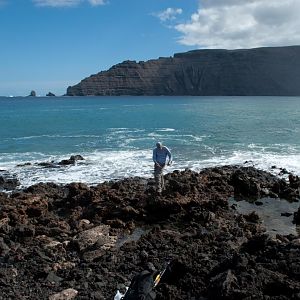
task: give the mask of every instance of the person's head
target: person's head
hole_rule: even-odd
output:
[[[157,148],[162,149],[162,145],[163,146],[161,142],[157,142],[156,145]]]

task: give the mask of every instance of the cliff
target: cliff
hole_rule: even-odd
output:
[[[300,95],[300,46],[290,46],[288,47],[279,47],[233,50],[197,50],[176,54],[172,57],[146,61],[146,62],[125,61],[112,67],[108,71],[104,71],[86,78],[76,85],[68,87],[67,96],[106,95],[218,95],[224,96],[229,95]]]

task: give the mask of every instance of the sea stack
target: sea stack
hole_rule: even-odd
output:
[[[31,97],[36,97],[36,92],[33,90],[32,90],[29,95]]]

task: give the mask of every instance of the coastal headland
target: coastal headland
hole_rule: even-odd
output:
[[[173,273],[157,286],[157,299],[300,299],[300,238],[294,235],[268,235],[258,215],[254,213],[241,215],[229,203],[229,198],[258,200],[263,197],[282,198],[299,202],[300,179],[290,174],[288,181],[252,167],[226,166],[206,169],[198,173],[190,170],[176,171],[165,175],[166,189],[161,196],[155,194],[152,179],[134,178],[105,182],[93,187],[79,182],[63,185],[40,183],[20,191],[15,191],[10,194],[0,192],[0,271],[1,299],[73,299],[112,299],[117,290],[128,286],[132,277],[150,263],[159,271],[170,261],[174,262]],[[60,298],[63,290],[66,298]]]
[[[250,49],[227,50],[219,49],[190,51],[185,53],[178,53],[171,57],[163,57],[143,62],[128,61],[112,66],[109,70],[100,72],[84,79],[76,85],[68,87],[66,95],[71,96],[118,96],[123,95],[176,96],[180,95],[201,96],[300,96],[300,46],[289,46],[287,47],[270,47]]]

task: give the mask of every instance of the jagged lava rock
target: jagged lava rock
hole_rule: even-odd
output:
[[[80,160],[84,160],[84,158],[80,155],[72,155],[69,159],[60,161],[58,164],[59,165],[70,165],[75,164],[75,162]]]
[[[74,298],[75,298],[78,293],[78,291],[74,289],[70,288],[70,289],[63,290],[62,292],[54,294],[49,297],[49,300],[70,300]]]
[[[259,170],[234,166],[204,169],[200,173],[189,170],[177,171],[165,175],[166,190],[159,196],[152,192],[153,179],[129,178],[119,181],[105,182],[93,187],[79,182],[61,186],[51,183],[41,183],[11,194],[0,193],[0,282],[2,299],[52,299],[49,297],[69,297],[64,291],[70,288],[75,289],[76,299],[112,299],[119,287],[128,286],[132,277],[151,264],[158,270],[162,270],[168,261],[177,261],[172,271],[156,289],[158,300],[207,299],[211,300],[232,299],[298,299],[300,291],[300,245],[299,238],[291,235],[271,237],[266,234],[258,215],[242,215],[229,208],[228,199],[238,193],[252,194],[246,183],[255,182],[261,188],[275,189],[283,187],[293,189],[294,181],[281,183],[281,179]],[[263,193],[252,193],[258,199]]]
[[[20,185],[20,183],[18,179],[13,176],[9,175],[1,176],[0,174],[0,190],[12,190],[16,188],[16,187]]]

